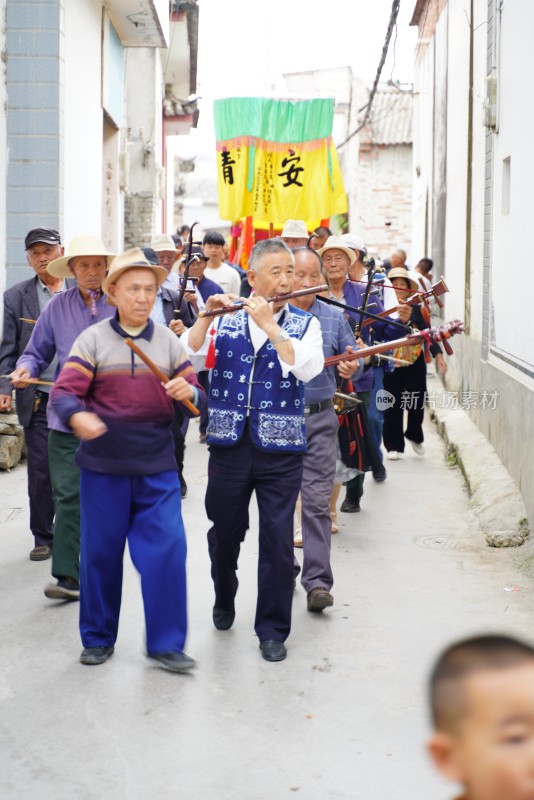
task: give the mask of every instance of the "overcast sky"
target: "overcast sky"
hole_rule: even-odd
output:
[[[232,0],[231,4],[217,0],[200,0],[198,90],[202,98],[199,130],[193,136],[193,149],[203,152],[214,137],[211,110],[213,98],[241,95],[266,96],[283,93],[282,73],[287,72],[350,65],[357,76],[372,84],[379,61],[391,12],[392,0],[262,0]],[[386,63],[381,76],[382,82],[391,79],[411,83],[413,79],[413,59],[417,29],[409,26],[416,0],[401,0],[395,48],[395,32],[392,38]]]

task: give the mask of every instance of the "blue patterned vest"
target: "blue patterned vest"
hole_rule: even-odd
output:
[[[207,444],[230,448],[240,440],[244,431],[248,414],[251,437],[255,447],[272,452],[302,452],[306,450],[306,436],[304,420],[304,384],[291,373],[284,379],[275,347],[268,340],[256,354],[250,336],[246,312],[242,310],[230,315],[226,315],[221,319],[215,341],[216,364],[212,372],[209,399],[209,422],[207,430]],[[312,318],[310,314],[291,306],[280,318],[279,325],[293,338],[302,339]]]

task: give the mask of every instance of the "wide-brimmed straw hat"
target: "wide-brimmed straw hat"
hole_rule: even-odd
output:
[[[287,237],[288,238],[297,238],[308,239],[309,235],[305,222],[302,220],[298,220],[288,219],[285,223],[281,234],[281,238]]]
[[[102,241],[97,237],[87,236],[78,236],[70,241],[68,254],[54,260],[49,263],[46,270],[55,277],[66,278],[72,277],[72,273],[69,268],[68,263],[71,259],[82,256],[103,256],[109,259],[114,258],[115,254],[108,252]]]
[[[421,291],[421,288],[417,282],[404,267],[396,267],[389,270],[387,276],[390,281],[395,278],[401,278],[405,279],[408,283],[411,290],[415,292]]]
[[[105,294],[109,296],[109,287],[117,282],[121,275],[128,270],[134,268],[146,268],[150,270],[155,274],[158,287],[164,282],[167,277],[168,273],[165,268],[152,264],[148,260],[144,255],[142,250],[138,247],[127,250],[122,254],[115,257],[111,262],[108,273],[102,285],[102,289]]]
[[[177,250],[175,243],[171,235],[165,234],[157,234],[152,237],[150,247],[156,252],[180,252],[180,250]]]
[[[348,247],[341,237],[330,236],[323,247],[317,251],[320,256],[323,257],[324,253],[333,249],[338,249],[344,252],[348,257],[351,265],[355,262],[356,258],[354,251]]]

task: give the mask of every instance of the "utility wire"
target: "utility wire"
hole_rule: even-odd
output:
[[[373,85],[369,97],[369,102],[362,108],[366,108],[364,118],[360,124],[342,143],[337,146],[336,150],[340,149],[362,130],[368,122],[371,112],[373,102],[378,86],[379,79],[387,56],[389,44],[392,36],[393,31],[395,28],[400,6],[400,0],[393,0],[390,18],[380,60]]]

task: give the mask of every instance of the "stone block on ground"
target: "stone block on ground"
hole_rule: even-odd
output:
[[[18,421],[16,414],[0,414],[0,470],[5,470],[10,469],[17,465],[21,459],[22,453],[24,446],[24,432],[22,427]]]
[[[18,464],[21,458],[23,438],[19,436],[3,435],[0,438],[0,469],[5,470],[13,468]]]

